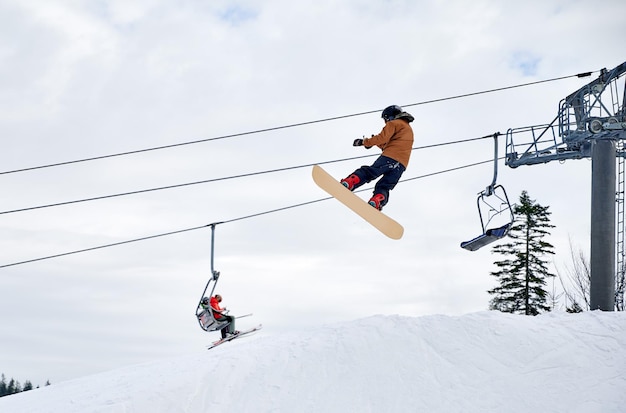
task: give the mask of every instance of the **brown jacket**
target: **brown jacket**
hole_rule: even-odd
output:
[[[386,123],[380,134],[364,139],[363,143],[366,148],[377,146],[383,151],[382,155],[393,159],[399,162],[406,168],[408,164],[412,149],[414,138],[413,130],[407,121],[403,119],[395,119]]]

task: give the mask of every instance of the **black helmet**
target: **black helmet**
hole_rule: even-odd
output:
[[[402,113],[402,108],[399,106],[395,105],[391,105],[384,109],[381,116],[386,122],[395,119],[398,114]]]
[[[204,305],[208,305],[209,303],[209,299],[208,297],[204,297],[201,302]]]

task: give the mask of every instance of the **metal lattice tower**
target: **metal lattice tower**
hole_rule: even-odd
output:
[[[624,234],[624,204],[623,200],[624,186],[623,142],[626,138],[626,110],[623,103],[626,98],[626,87],[623,76],[626,72],[626,62],[609,71],[602,69],[598,78],[568,96],[560,102],[558,114],[550,124],[507,130],[506,164],[513,168],[523,165],[535,165],[552,161],[588,158],[592,158],[591,218],[591,310],[613,311],[617,304],[618,310],[623,310]],[[621,161],[616,181],[616,156]],[[520,136],[526,137],[521,141]]]

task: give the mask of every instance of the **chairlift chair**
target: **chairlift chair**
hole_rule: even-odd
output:
[[[502,185],[496,185],[497,175],[498,145],[497,140],[500,133],[494,133],[494,173],[492,182],[487,188],[478,194],[477,203],[481,225],[482,233],[473,239],[461,243],[461,247],[470,251],[475,251],[485,246],[506,236],[514,222],[514,214],[506,192]],[[496,226],[491,226],[493,221],[495,221]]]
[[[220,312],[215,311],[208,302],[204,306],[202,301],[205,297],[210,299],[213,295],[216,284],[219,277],[219,272],[213,271],[212,277],[209,280],[196,309],[196,314],[200,327],[205,331],[210,332],[220,330],[229,325],[229,322],[225,318],[219,319],[215,316]],[[211,281],[215,281],[211,290],[211,293],[207,296],[204,295],[206,292]]]
[[[216,223],[211,224],[212,231],[211,240],[211,276],[208,281],[201,296],[196,309],[196,314],[200,327],[205,331],[210,332],[220,330],[227,326],[231,323],[225,319],[217,319],[216,316],[217,311],[212,308],[210,304],[203,306],[202,300],[206,297],[208,298],[213,297],[215,288],[220,274],[219,272],[214,270],[213,261],[214,263],[214,235]],[[206,293],[213,280],[213,283],[210,294],[206,296]]]

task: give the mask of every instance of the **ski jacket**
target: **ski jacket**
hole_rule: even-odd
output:
[[[216,298],[215,297],[211,297],[210,302],[210,304],[214,311],[222,312],[223,310],[219,305],[219,304]],[[218,320],[223,318],[224,317],[220,314],[214,312],[214,318]]]
[[[413,130],[409,124],[413,119],[412,115],[406,114],[407,115],[387,122],[382,130],[379,134],[363,140],[363,144],[367,149],[377,145],[382,151],[382,155],[393,159],[399,162],[406,168],[407,168],[412,151],[412,147],[414,140]]]

